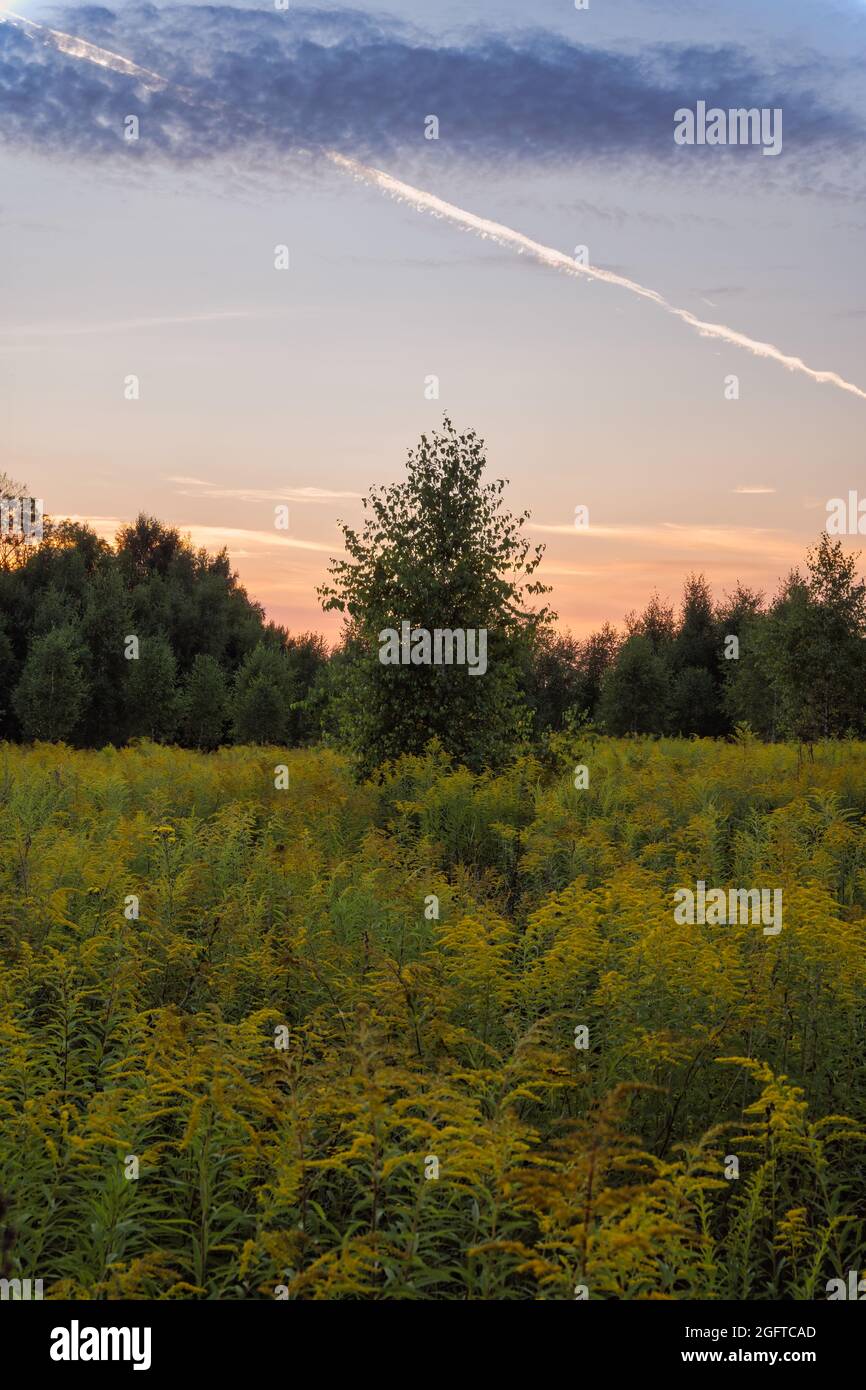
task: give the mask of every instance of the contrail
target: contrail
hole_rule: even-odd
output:
[[[158,74],[108,50],[100,48],[82,39],[51,29],[6,10],[0,20],[10,19],[35,39],[44,36],[44,41],[69,56],[86,59],[102,67],[137,78],[156,90],[164,90],[170,83]]]
[[[505,225],[479,216],[336,151],[324,151],[326,157],[339,169],[422,211],[464,227],[482,238],[529,255],[542,265],[577,278],[585,278],[616,286],[650,301],[706,338],[714,339],[742,349],[758,357],[776,362],[793,372],[800,372],[820,384],[827,384],[866,400],[866,391],[832,371],[812,369],[799,357],[786,354],[772,344],[757,340],[724,325],[701,320],[689,311],[673,305],[659,293],[625,277],[588,265],[583,265],[556,249],[536,241]],[[121,56],[76,37],[51,29],[6,11],[0,19],[9,18],[34,37],[45,35],[45,40],[70,57],[82,58],[125,75],[135,77],[157,91],[171,86],[168,79]],[[172,88],[188,101],[199,100],[190,89],[176,86]]]
[[[724,325],[701,320],[689,311],[672,305],[659,293],[612,272],[580,263],[554,248],[544,245],[507,226],[478,216],[340,153],[329,151],[326,156],[339,167],[413,207],[464,227],[481,237],[528,254],[540,264],[576,277],[583,277],[617,286],[650,301],[693,328],[703,337],[716,339],[746,350],[757,356],[775,361],[790,370],[802,372],[818,383],[830,384],[866,400],[866,391],[831,371],[817,370],[810,367],[799,357],[787,355],[774,345],[750,337]]]

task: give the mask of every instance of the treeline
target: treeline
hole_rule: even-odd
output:
[[[807,555],[804,571],[792,570],[770,602],[760,593],[740,584],[721,604],[715,604],[703,574],[687,578],[678,613],[655,593],[642,613],[626,615],[624,635],[607,625],[581,643],[569,636],[547,636],[533,668],[531,695],[538,727],[559,727],[577,712],[610,734],[650,734],[722,736],[744,723],[764,739],[794,738],[804,742],[863,733],[866,727],[866,584],[856,576],[856,560],[825,534]]]
[[[342,638],[331,651],[316,633],[293,635],[272,623],[238,583],[225,550],[213,557],[155,519],[141,516],[109,545],[85,525],[49,522],[38,548],[0,538],[0,739],[65,741],[78,746],[120,745],[136,737],[208,750],[227,742],[299,746],[324,739],[348,749],[363,774],[404,753],[421,753],[433,739],[472,770],[501,766],[518,746],[588,721],[606,733],[723,736],[742,723],[764,739],[794,738],[802,742],[866,732],[866,585],[856,574],[856,560],[825,534],[771,600],[742,585],[717,605],[702,574],[688,577],[678,612],[655,593],[642,613],[627,614],[623,633],[608,624],[583,641],[557,632],[537,570],[544,552],[522,533],[529,514],[514,516],[503,507],[504,481],[484,482],[484,443],[471,431],[459,434],[447,419],[408,456],[406,480],[370,490],[360,531],[343,525],[345,557],[333,560],[319,595],[324,608],[344,615]],[[486,630],[486,670],[482,676],[458,665],[379,662],[379,634],[404,622],[421,629]]]
[[[110,545],[85,526],[66,522],[48,524],[39,547],[6,546],[0,558],[0,738],[63,741],[80,746],[120,745],[138,736],[207,750],[227,741],[302,744],[317,735],[320,721],[311,714],[308,697],[328,657],[324,639],[314,634],[293,636],[265,619],[263,610],[239,585],[224,551],[215,556],[194,548],[177,531],[143,515]]]

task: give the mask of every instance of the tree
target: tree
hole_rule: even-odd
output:
[[[232,570],[225,550],[213,556],[195,548],[174,529],[144,516],[121,530],[114,550],[85,525],[45,518],[42,543],[24,547],[5,563],[0,553],[0,632],[0,680],[5,682],[5,697],[0,695],[0,734],[14,737],[20,734],[10,693],[37,638],[57,629],[73,628],[89,698],[75,727],[75,740],[90,746],[121,742],[131,734],[171,738],[176,714],[175,687],[165,649],[174,660],[175,679],[186,679],[197,655],[209,655],[219,664],[227,688],[245,655],[261,640],[279,648],[288,640],[284,630],[265,621],[262,606],[250,601]],[[142,667],[124,659],[125,638],[133,633],[140,638]],[[302,680],[312,660],[299,638],[298,667]],[[303,687],[297,695],[299,728],[307,732]],[[164,696],[168,702],[161,714],[154,703]]]
[[[718,733],[722,719],[719,700],[719,689],[709,670],[695,666],[688,666],[674,674],[669,691],[667,711],[667,726],[670,731],[681,736],[697,735],[712,736]]]
[[[418,448],[408,453],[407,480],[371,490],[364,502],[366,517],[361,533],[342,525],[349,559],[331,561],[329,582],[318,590],[324,609],[341,611],[347,619],[347,638],[357,643],[361,656],[347,668],[348,736],[360,769],[367,771],[404,752],[418,752],[436,737],[450,754],[474,768],[496,765],[506,758],[525,718],[519,688],[529,649],[551,615],[546,607],[531,612],[527,598],[547,593],[547,587],[532,578],[544,551],[521,534],[528,512],[516,517],[503,509],[504,481],[482,482],[486,461],[483,443],[472,430],[460,434],[446,416],[441,430],[422,436]],[[486,634],[486,670],[429,659],[420,641],[417,663],[384,664],[379,658],[384,633],[403,629],[416,631]]]
[[[169,742],[175,731],[178,713],[175,683],[176,663],[170,644],[161,636],[141,637],[138,658],[128,660],[125,687],[125,715],[130,737],[145,737],[156,741]]]
[[[184,681],[179,701],[179,729],[182,740],[187,746],[209,750],[218,747],[222,740],[227,717],[227,688],[225,678],[219,664],[212,656],[199,654],[194,659],[192,667]]]
[[[738,637],[739,647],[738,658],[725,663],[727,668],[723,696],[723,707],[731,725],[747,723],[756,734],[774,741],[779,731],[780,700],[777,687],[771,678],[770,619],[756,610],[749,615],[741,615],[737,623],[728,622],[724,623],[725,631]]]
[[[620,644],[620,639],[611,624],[606,622],[600,629],[590,635],[581,646],[579,661],[580,676],[575,706],[581,711],[586,711],[590,716],[594,715],[599,703],[604,676],[614,663]]]
[[[82,669],[81,653],[76,630],[71,627],[53,629],[34,640],[13,695],[13,705],[25,738],[53,741],[68,740],[74,732],[87,696],[87,684]]]
[[[656,653],[648,636],[636,634],[627,639],[620,650],[617,660],[604,677],[599,708],[599,717],[610,734],[661,733],[664,727],[667,690],[667,674],[664,662]]]
[[[716,622],[710,590],[704,576],[688,575],[684,587],[680,619],[672,645],[671,660],[673,668],[680,671],[690,667],[705,670],[715,678],[719,668],[719,655]]]
[[[722,655],[720,665],[722,675],[721,706],[725,722],[723,727],[727,732],[735,725],[747,723],[755,734],[774,739],[776,730],[777,700],[766,674],[766,655],[763,644],[766,625],[766,616],[763,593],[749,588],[738,581],[733,593],[727,594],[716,610],[717,646]],[[737,638],[736,648],[729,648],[730,638]]]
[[[665,653],[669,671],[668,730],[674,734],[712,736],[719,734],[724,728],[725,718],[721,705],[721,681],[718,630],[711,593],[704,576],[691,574],[685,581],[679,621],[674,636]]]
[[[557,634],[545,628],[530,655],[529,667],[524,683],[525,695],[533,711],[536,731],[561,730],[566,712],[578,703],[581,686],[581,672],[580,668],[581,644],[570,634]]]
[[[318,739],[333,746],[344,747],[349,745],[353,718],[353,703],[347,696],[347,690],[351,683],[347,673],[353,664],[364,656],[359,643],[345,629],[342,639],[332,650],[326,663],[320,667],[310,690],[305,698],[305,718]]]
[[[535,727],[538,732],[548,729],[558,731],[564,728],[567,714],[583,715],[591,719],[595,714],[599,701],[603,676],[615,659],[620,641],[613,627],[607,622],[581,643],[569,633],[559,634],[543,629],[532,653],[531,668],[525,684],[527,697],[534,711]]]
[[[0,526],[0,569],[13,569],[25,563],[30,553],[31,538],[26,535],[22,524],[21,528],[10,529],[6,526]],[[28,505],[30,500],[29,491],[26,484],[15,481],[4,472],[0,470],[0,503],[18,501]]]
[[[153,574],[165,575],[176,558],[188,549],[176,528],[165,526],[155,518],[141,513],[133,524],[121,528],[116,537],[116,554],[122,571],[130,582],[136,581],[141,582]]]
[[[105,566],[95,573],[88,587],[81,625],[83,644],[87,653],[90,695],[82,724],[81,737],[89,745],[121,744],[126,737],[125,696],[126,661],[124,657],[124,641],[131,630],[129,597],[118,572],[114,567]]]
[[[866,583],[856,577],[856,556],[845,556],[839,541],[831,541],[826,532],[807,556],[807,575],[794,570],[785,582],[769,614],[763,647],[765,677],[771,682],[777,698],[782,731],[810,744],[817,739],[838,736],[863,725],[864,631],[866,624]]]
[[[0,737],[10,737],[15,714],[12,709],[12,694],[18,678],[18,667],[12,643],[7,633],[2,611],[0,614]]]
[[[31,628],[33,635],[42,635],[54,628],[71,627],[78,628],[80,617],[80,606],[75,596],[52,583],[34,594]]]
[[[753,590],[738,582],[732,594],[726,594],[725,599],[719,606],[716,614],[719,642],[723,647],[725,638],[732,635],[739,636],[746,624],[764,613],[764,592]]]
[[[290,714],[296,691],[292,671],[284,650],[269,643],[260,642],[244,660],[237,673],[232,700],[233,739],[237,743],[276,744],[287,742]]]
[[[642,615],[631,613],[627,614],[625,619],[628,636],[642,636],[647,638],[655,654],[664,654],[673,643],[676,627],[672,606],[660,599],[658,592],[654,591]]]
[[[840,540],[832,541],[824,532],[817,545],[807,553],[808,587],[814,633],[808,677],[811,681],[811,700],[817,724],[823,737],[841,734],[861,724],[863,716],[864,638],[866,631],[866,582],[857,578],[856,569],[859,553],[845,556]],[[797,672],[798,691],[805,687],[804,673]]]
[[[324,639],[318,634],[308,632],[286,638],[285,648],[289,671],[291,676],[293,697],[290,709],[288,725],[288,736],[291,744],[296,745],[312,741],[319,732],[319,713],[313,693],[328,661],[328,652]]]

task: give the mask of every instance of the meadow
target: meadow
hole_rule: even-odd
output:
[[[338,751],[234,746],[209,754],[147,743],[93,752],[54,744],[0,745],[0,1180],[8,1275],[43,1279],[46,1297],[133,1299],[825,1299],[828,1281],[863,1267],[866,1184],[866,743],[818,742],[811,762],[790,744],[763,745],[744,732],[731,742],[555,734],[496,773],[470,774],[434,748],[387,766],[376,780],[358,784]],[[698,882],[783,889],[784,927],[773,937],[757,926],[675,922],[674,890]],[[576,765],[588,768],[588,787],[575,787]]]

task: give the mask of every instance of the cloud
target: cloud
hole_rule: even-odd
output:
[[[118,10],[89,5],[53,9],[51,23],[169,79],[170,86],[85,63],[13,22],[0,23],[0,122],[7,142],[89,155],[139,159],[155,152],[176,160],[208,159],[249,147],[275,154],[333,149],[362,159],[382,160],[398,154],[432,152],[423,135],[425,117],[435,113],[441,124],[436,156],[458,155],[480,162],[601,162],[611,155],[683,161],[707,156],[707,149],[684,150],[673,145],[673,112],[700,99],[725,108],[754,105],[785,108],[785,149],[851,149],[863,139],[858,118],[831,105],[819,69],[759,63],[742,47],[659,44],[640,54],[579,43],[535,29],[514,35],[474,34],[462,41],[439,42],[406,25],[348,10],[262,10],[223,6],[133,4]],[[142,139],[125,143],[122,122],[127,114],[139,114]],[[713,157],[753,158],[757,150],[710,150]]]
[[[601,525],[592,523],[586,528],[557,524],[544,524],[532,522],[529,526],[529,531],[550,534],[574,536],[580,546],[589,541],[626,543],[642,549],[658,549],[668,553],[726,551],[749,553],[762,546],[770,548],[783,538],[783,533],[773,528],[765,528],[707,524],[686,524],[667,522],[652,526],[638,525]],[[792,545],[800,542],[793,540]]]
[[[177,522],[177,529],[183,534],[189,534],[194,546],[211,550],[225,547],[234,558],[244,555],[257,554],[263,551],[278,551],[284,549],[297,549],[332,554],[342,549],[338,542],[324,543],[302,540],[275,530],[258,530],[211,525],[187,524]]]
[[[232,559],[255,557],[288,549],[296,549],[334,555],[342,550],[341,542],[325,543],[303,540],[272,529],[263,530],[179,522],[173,524],[180,534],[189,536],[194,547],[214,551],[226,547]],[[89,525],[101,538],[113,541],[118,530],[129,523],[128,518],[72,514],[62,517],[58,514],[51,517],[54,521],[63,520]]]
[[[416,208],[470,229],[483,238],[528,253],[533,260],[552,269],[614,284],[650,301],[696,330],[702,337],[716,339],[742,348],[758,356],[774,360],[788,368],[866,399],[866,392],[830,370],[810,368],[799,356],[787,354],[773,344],[756,339],[721,324],[701,320],[689,311],[670,304],[657,292],[613,272],[590,266],[578,266],[562,253],[500,223],[479,216],[329,147],[320,150],[331,163]],[[194,89],[81,36],[42,26],[9,13],[7,21],[21,38],[31,41],[37,48],[87,64],[101,75],[108,72],[137,83],[138,88],[150,98],[157,94],[183,106],[206,113],[217,112],[222,119],[222,129],[235,129],[228,117],[235,117],[243,123],[249,119],[246,106],[228,103],[205,92],[197,95]],[[88,10],[89,17],[101,20],[109,12]],[[138,132],[138,116],[124,118],[124,125],[133,118]],[[438,128],[438,117],[427,115],[424,122],[435,120]],[[139,137],[136,132],[133,143],[137,147]],[[781,153],[781,143],[772,153]],[[261,135],[263,122],[257,124]]]
[[[165,480],[177,485],[179,495],[245,501],[273,501],[298,504],[324,504],[335,500],[358,499],[363,494],[347,490],[332,490],[313,487],[292,487],[264,489],[235,489],[218,487],[204,480],[191,477],[168,475]]]
[[[7,336],[46,337],[57,337],[124,333],[155,328],[204,324],[212,325],[216,323],[268,318],[281,316],[278,311],[244,310],[228,310],[150,317],[141,317],[115,321],[72,324],[37,324],[0,327],[0,333]]]

